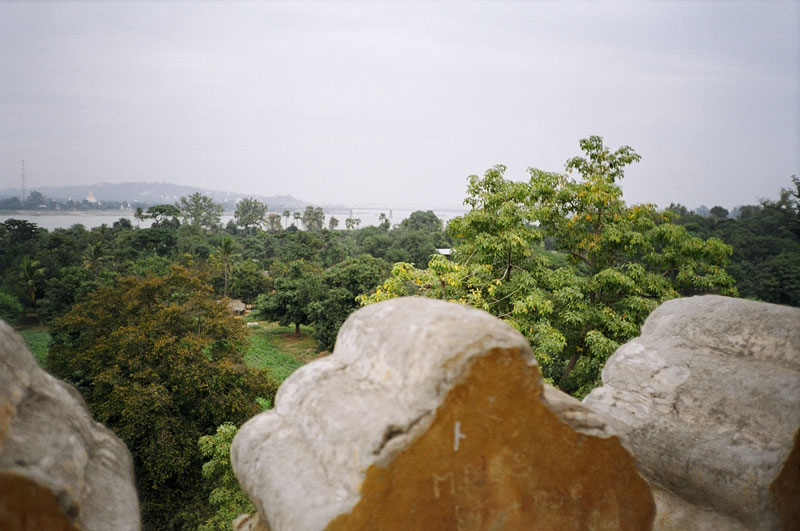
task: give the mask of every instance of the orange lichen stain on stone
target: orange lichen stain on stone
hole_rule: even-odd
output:
[[[793,447],[779,475],[770,486],[769,490],[781,520],[782,529],[789,531],[800,531],[800,429],[795,434]]]
[[[0,528],[4,531],[32,531],[37,530],[60,531],[75,531],[77,528],[71,524],[69,519],[64,513],[56,495],[50,490],[23,476],[14,473],[2,472],[0,476]]]
[[[541,402],[543,387],[537,366],[528,366],[518,350],[496,349],[472,362],[463,380],[452,388],[440,407],[429,429],[402,451],[384,468],[373,465],[367,470],[359,501],[350,513],[340,515],[327,526],[327,530],[399,530],[418,529],[459,530],[527,529],[548,530],[582,529],[645,530],[651,528],[655,513],[655,504],[648,484],[636,471],[633,459],[623,448],[616,437],[601,438],[578,433],[561,420]]]
[[[0,405],[0,449],[2,449],[6,434],[13,418],[16,416],[16,408],[11,404],[3,401]]]

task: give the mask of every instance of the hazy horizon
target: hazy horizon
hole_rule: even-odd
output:
[[[463,200],[458,203],[436,203],[421,201],[415,203],[387,202],[370,202],[366,201],[358,203],[332,202],[312,202],[292,194],[272,194],[268,195],[198,187],[199,191],[207,193],[230,194],[257,198],[265,201],[272,197],[286,197],[315,206],[319,206],[331,209],[360,209],[377,210],[391,208],[402,210],[469,210]],[[777,200],[781,190],[777,189],[773,194],[752,199],[751,201],[728,205],[719,203],[686,203],[676,202],[686,207],[691,211],[704,207],[709,208],[720,206],[730,210],[741,206],[758,204],[763,200]],[[145,181],[137,182],[128,181],[117,183],[99,183],[75,185],[76,186],[92,188],[98,185],[149,184],[154,181]],[[7,197],[11,195],[20,196],[20,186],[0,189],[0,198]],[[33,191],[40,191],[47,197],[62,200],[69,199],[65,197],[51,197],[45,192],[52,186],[48,185],[36,188],[26,187],[26,196]],[[155,184],[175,185],[175,183],[159,181]],[[669,203],[658,206],[660,210],[669,207]],[[70,187],[70,184],[59,184],[55,187]],[[792,183],[788,182],[783,188],[790,188]],[[269,204],[269,212],[277,212]],[[93,193],[97,200],[102,200],[100,196]],[[133,203],[137,199],[124,199]],[[193,185],[179,185],[191,188]],[[114,199],[106,199],[106,201],[117,201]],[[42,211],[42,215],[46,215],[47,211]],[[631,201],[626,201],[630,204],[635,204]],[[102,213],[103,209],[96,212]],[[279,210],[283,209],[282,205]]]
[[[508,179],[525,180],[527,166],[561,172],[567,159],[580,154],[578,140],[600,134],[611,149],[630,144],[642,157],[621,182],[628,203],[740,206],[776,196],[800,167],[800,2],[542,2],[516,3],[224,2],[184,3],[8,2],[0,4],[0,189],[20,187],[20,160],[25,159],[28,190],[54,185],[161,181],[212,190],[268,196],[289,195],[312,204],[454,206],[463,203],[468,176],[505,163]]]

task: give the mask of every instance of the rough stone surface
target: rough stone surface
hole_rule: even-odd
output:
[[[653,312],[644,325],[640,337],[620,347],[608,361],[602,373],[603,384],[584,399],[584,403],[602,415],[622,436],[624,444],[635,455],[640,471],[658,487],[654,489],[658,510],[655,529],[674,530],[693,529],[800,529],[800,451],[797,438],[800,427],[800,309],[718,296],[703,296],[668,301]]]
[[[233,531],[270,531],[269,527],[261,520],[259,514],[243,514],[236,518],[232,523]]]
[[[601,420],[578,401],[544,385],[527,342],[519,333],[486,313],[460,305],[419,298],[405,298],[371,305],[353,314],[341,328],[333,354],[302,367],[286,380],[278,392],[275,409],[253,418],[242,427],[231,445],[233,470],[267,526],[274,531],[325,529],[649,529],[656,509],[648,484],[635,471],[633,459]]]
[[[7,531],[43,529],[52,530],[82,529],[87,530],[136,530],[140,528],[139,506],[134,484],[132,459],[125,445],[109,430],[92,419],[84,402],[76,390],[41,370],[19,336],[5,323],[0,320],[0,529]]]

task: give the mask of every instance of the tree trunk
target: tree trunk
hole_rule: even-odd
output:
[[[570,359],[565,369],[559,382],[559,388],[563,391],[567,379],[571,371],[574,367],[580,355],[578,352],[575,352]]]
[[[299,323],[295,323],[295,336],[299,336],[300,334],[300,325]]]

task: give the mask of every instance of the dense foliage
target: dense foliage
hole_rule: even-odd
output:
[[[671,205],[670,209],[678,215],[676,222],[692,233],[705,238],[714,237],[721,239],[733,247],[730,266],[726,269],[736,281],[740,296],[770,302],[800,307],[800,179],[792,177],[790,187],[781,189],[778,201],[763,200],[758,204],[738,207],[738,218],[729,218],[727,210],[714,206],[706,217],[690,212],[680,205]]]
[[[661,301],[678,296],[702,293],[735,294],[734,282],[724,269],[732,249],[717,239],[704,240],[691,236],[684,228],[670,223],[670,214],[657,212],[653,205],[625,205],[619,185],[625,166],[640,159],[627,145],[611,153],[598,136],[580,142],[585,155],[567,161],[567,171],[578,173],[579,178],[531,169],[528,182],[516,182],[505,179],[503,165],[488,170],[483,177],[471,175],[466,202],[473,210],[449,224],[449,232],[456,242],[454,263],[435,257],[423,271],[406,264],[396,264],[392,275],[375,293],[361,300],[366,303],[402,295],[417,294],[459,301],[484,309],[505,320],[528,337],[546,378],[566,391],[582,396],[598,383],[601,366],[619,344],[636,336],[645,318]],[[552,251],[545,251],[544,241]]]
[[[195,527],[203,513],[208,495],[200,474],[202,457],[196,445],[199,437],[212,432],[225,421],[240,424],[260,410],[255,397],[274,397],[276,384],[268,373],[247,368],[241,361],[245,337],[244,324],[214,299],[210,286],[195,272],[175,265],[167,276],[122,277],[112,285],[99,288],[53,324],[53,338],[46,368],[53,374],[76,386],[86,401],[95,419],[105,424],[124,440],[133,455],[145,526],[158,529]]]
[[[800,307],[800,181],[794,178],[777,200],[737,208],[734,217],[723,207],[703,208],[694,213],[677,204],[660,213],[653,205],[626,205],[619,185],[626,167],[640,158],[629,146],[610,151],[598,136],[581,141],[582,155],[568,160],[565,174],[530,170],[524,183],[507,179],[503,165],[470,177],[465,203],[472,209],[445,228],[432,211],[418,211],[395,226],[384,214],[377,226],[360,227],[361,219],[326,219],[320,207],[270,213],[267,205],[254,199],[241,199],[231,222],[222,227],[220,206],[198,193],[174,203],[135,209],[135,224],[126,219],[89,230],[80,225],[48,232],[27,221],[10,219],[0,224],[0,319],[43,322],[54,334],[47,367],[80,389],[95,416],[124,439],[135,456],[138,485],[147,528],[224,528],[230,515],[247,506],[232,479],[226,454],[236,426],[272,400],[276,384],[268,373],[257,373],[243,366],[245,325],[218,302],[229,296],[255,306],[261,317],[287,325],[308,326],[319,350],[331,350],[340,326],[358,304],[403,295],[423,295],[470,304],[504,319],[528,338],[547,379],[579,397],[596,385],[603,363],[619,344],[637,335],[646,316],[663,300],[684,295],[719,292]],[[450,259],[437,253],[437,248],[453,248]],[[266,356],[256,366],[268,366],[278,358]],[[296,368],[275,367],[284,376]]]
[[[208,495],[220,502],[223,491],[208,492],[226,480],[221,476],[201,478],[202,457],[196,441],[213,433],[223,422],[239,424],[271,401],[275,383],[266,375],[255,375],[242,364],[244,325],[215,300],[230,296],[252,304],[261,296],[281,300],[270,316],[277,321],[309,323],[320,349],[331,349],[340,324],[357,305],[356,296],[372,287],[388,274],[389,266],[383,259],[365,254],[428,261],[438,243],[450,244],[433,213],[423,215],[429,225],[390,227],[387,217],[381,227],[335,231],[323,228],[323,211],[316,207],[295,213],[294,220],[308,230],[280,226],[282,218],[288,222],[293,213],[263,217],[268,206],[253,199],[239,202],[234,222],[223,228],[219,222],[220,209],[204,196],[194,195],[172,204],[155,205],[134,211],[135,225],[126,219],[89,230],[80,225],[48,232],[27,221],[10,219],[0,224],[0,310],[4,319],[14,321],[26,315],[52,327],[53,338],[48,369],[77,386],[96,417],[122,437],[133,452],[146,528],[193,528],[200,522],[215,526],[211,512],[226,513],[224,505],[208,504]],[[149,228],[138,226],[147,219]]]
[[[215,511],[209,518],[198,527],[198,531],[225,531],[229,530],[234,519],[245,513],[254,514],[255,508],[243,493],[233,473],[230,461],[230,449],[232,441],[238,430],[234,424],[227,422],[220,425],[214,434],[201,437],[198,441],[198,447],[202,456],[206,460],[202,467],[202,476],[206,481],[214,486],[210,492],[208,500],[209,504]]]
[[[318,348],[322,350],[332,350],[340,327],[351,313],[358,308],[357,298],[360,294],[369,292],[389,274],[389,264],[380,258],[375,258],[368,254],[364,254],[357,257],[348,259],[326,270],[321,279],[322,285],[326,287],[307,307],[313,327],[313,335],[318,343]]]
[[[13,296],[0,291],[0,319],[12,322],[17,321],[21,316],[23,309],[22,304]]]

